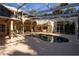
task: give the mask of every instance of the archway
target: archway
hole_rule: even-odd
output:
[[[26,20],[24,23],[24,32],[31,32],[35,31],[35,26],[37,25],[36,21],[30,20]]]

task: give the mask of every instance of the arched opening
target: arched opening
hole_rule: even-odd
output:
[[[37,26],[37,22],[35,21],[34,20],[32,24],[33,26],[33,32],[35,32],[35,27]]]
[[[32,25],[30,20],[26,20],[24,23],[24,32],[31,32],[31,27]]]
[[[31,32],[35,31],[35,26],[37,25],[36,21],[28,20],[26,20],[24,24],[24,32]]]

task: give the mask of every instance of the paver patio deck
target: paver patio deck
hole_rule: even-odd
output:
[[[3,50],[0,54],[1,55],[21,55],[19,56],[23,55],[27,55],[25,56],[30,55],[79,55],[79,42],[78,44],[79,40],[77,43],[73,42],[61,43],[51,43],[43,41],[40,39],[35,37],[31,37],[25,36],[26,37],[20,36],[15,38],[12,40],[16,39],[17,40],[24,40],[17,43],[14,43],[16,42],[9,44],[11,45],[6,45],[5,47],[7,48]],[[4,52],[3,54],[1,53]]]

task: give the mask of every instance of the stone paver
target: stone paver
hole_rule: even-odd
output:
[[[29,37],[25,36],[26,37],[20,36],[15,38],[13,38],[15,39],[10,41],[9,39],[8,43],[12,41],[14,41],[14,43],[11,43],[7,45],[5,45],[5,49],[3,50],[4,49],[0,50],[0,55],[79,55],[79,42],[78,44],[79,41],[75,42],[77,43],[73,42],[61,43],[51,43],[43,41],[41,39],[33,37]],[[20,42],[16,40],[22,40]],[[15,42],[16,41],[18,42]]]

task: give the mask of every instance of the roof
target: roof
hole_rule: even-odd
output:
[[[16,11],[17,13],[17,8],[15,7],[10,6],[3,4],[1,4],[10,10],[11,11]],[[23,12],[23,14],[28,14],[29,16],[29,13],[21,9],[19,9],[18,12]]]
[[[44,19],[51,19],[61,17],[67,17],[78,16],[79,14],[79,13],[71,13],[69,14],[62,14],[56,15],[46,16],[36,17],[32,17],[30,18],[37,19],[41,19],[39,20]]]
[[[3,4],[3,6],[4,6],[10,10],[12,10],[17,11],[17,8],[9,6]],[[19,10],[19,12],[23,10],[19,9],[18,12]]]
[[[0,18],[4,19],[13,20],[18,20],[20,19],[14,18],[7,17],[1,16],[0,17]]]

